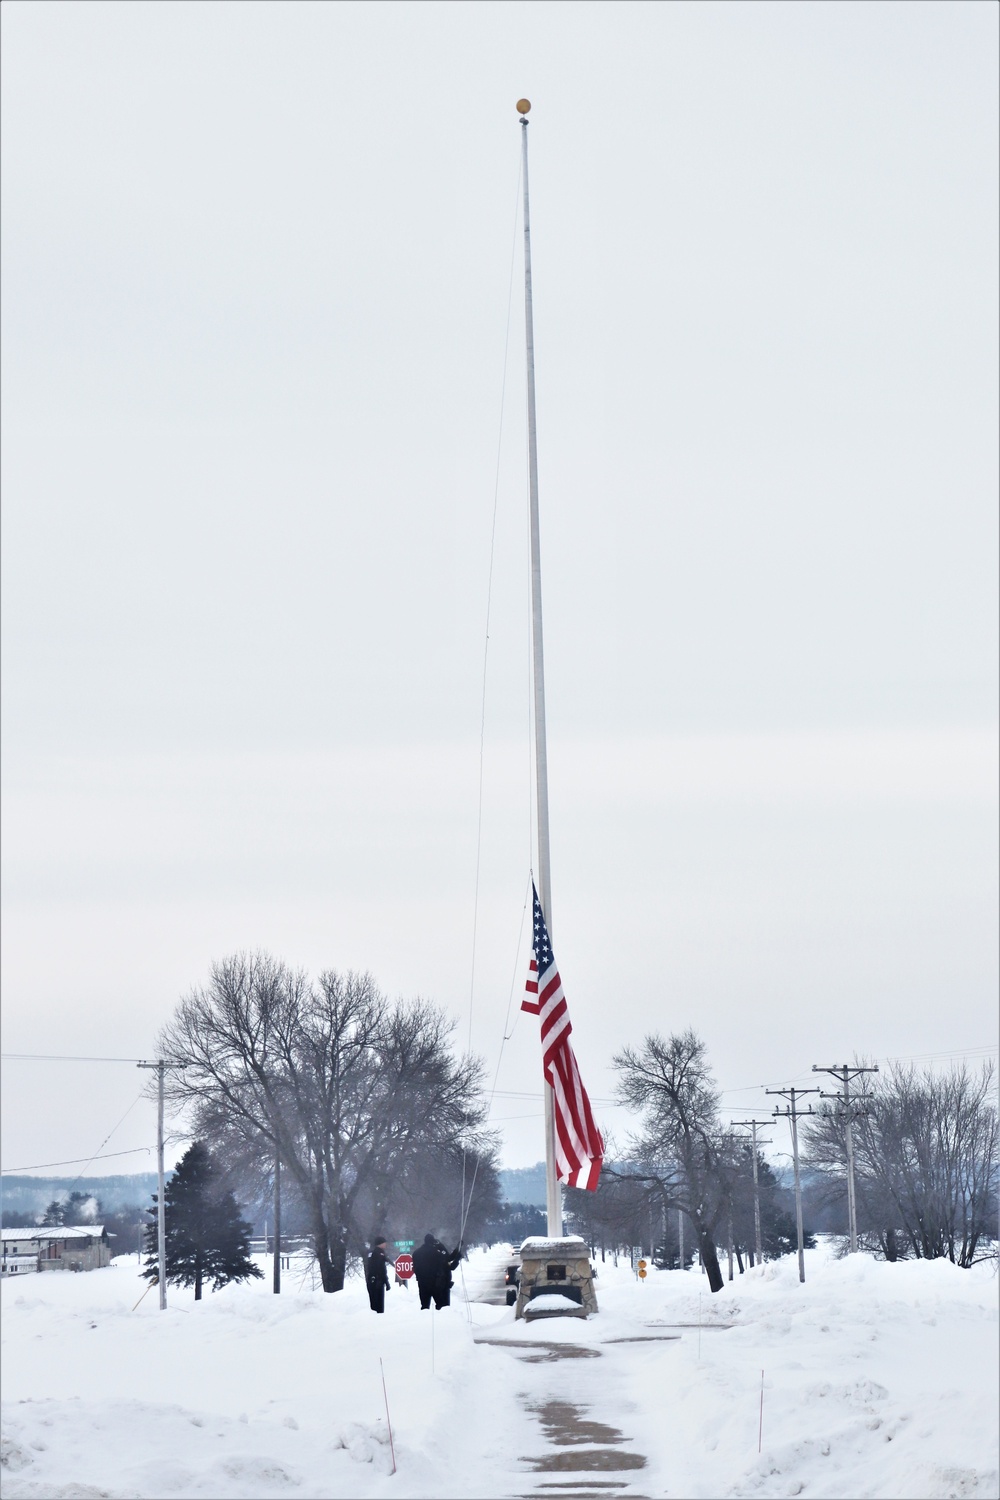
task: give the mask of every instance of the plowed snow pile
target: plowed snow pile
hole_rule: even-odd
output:
[[[653,1273],[640,1285],[627,1265],[598,1264],[601,1313],[591,1320],[555,1319],[515,1325],[508,1309],[461,1301],[437,1314],[420,1313],[414,1288],[392,1290],[384,1317],[372,1315],[360,1281],[331,1297],[312,1289],[309,1276],[287,1272],[280,1298],[264,1283],[227,1288],[195,1305],[191,1292],[171,1288],[168,1311],[158,1311],[155,1290],[133,1311],[143,1287],[134,1257],[95,1273],[26,1275],[3,1284],[3,1494],[6,1500],[96,1496],[163,1497],[482,1497],[549,1493],[524,1460],[543,1453],[546,1441],[529,1407],[543,1398],[582,1403],[595,1419],[620,1429],[648,1463],[614,1492],[669,1497],[772,1496],[880,1497],[907,1500],[997,1496],[997,1281],[994,1264],[960,1272],[947,1262],[884,1265],[862,1255],[837,1261],[820,1249],[807,1254],[807,1283],[799,1285],[794,1258],[748,1272],[712,1298],[698,1272]],[[530,1362],[524,1349],[496,1347],[506,1339],[590,1346],[595,1358]],[[477,1251],[463,1272],[472,1292],[506,1256]],[[392,1475],[383,1372],[398,1472]],[[758,1452],[762,1369],[764,1397],[762,1449]]]

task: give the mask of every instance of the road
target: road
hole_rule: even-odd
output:
[[[472,1271],[466,1262],[462,1262],[456,1279],[458,1291],[464,1288],[468,1301],[495,1306],[506,1306],[506,1286],[504,1278],[507,1265],[520,1264],[520,1255],[508,1246],[497,1246],[490,1252],[489,1256],[478,1262],[476,1270]]]

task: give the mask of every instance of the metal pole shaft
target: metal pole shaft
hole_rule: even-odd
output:
[[[281,1286],[280,1243],[281,1229],[280,1182],[280,1159],[276,1151],[274,1161],[273,1208],[274,1242],[273,1261],[273,1293],[280,1294]]]
[[[678,1209],[678,1228],[679,1250],[679,1269],[684,1270],[684,1233],[683,1214],[682,1210]]]
[[[850,1253],[856,1253],[858,1249],[854,1168],[853,1140],[849,1098],[849,1080],[848,1069],[846,1064],[843,1069],[843,1084],[845,1119],[845,1138],[847,1161],[847,1179]]]
[[[157,1216],[157,1241],[158,1263],[159,1302],[160,1311],[166,1308],[165,1204],[164,1135],[164,1095],[165,1063],[161,1061],[157,1064],[158,1078],[158,1119],[157,1142],[158,1203]]]
[[[538,866],[538,892],[550,938],[552,933],[545,705],[537,461],[537,448],[528,172],[527,119],[522,117],[522,157],[527,384],[532,634],[533,694],[536,787]],[[552,1089],[545,1085],[545,1110],[547,1227],[550,1239],[562,1237],[561,1189],[556,1175],[554,1098]]]
[[[762,1264],[762,1240],[757,1152],[756,1121],[752,1125],[753,1153],[754,1212],[755,1244],[756,1256],[758,1264]]]
[[[797,1119],[795,1107],[795,1091],[793,1087],[790,1091],[791,1105],[790,1115],[793,1155],[798,1259],[799,1279],[802,1284],[805,1280],[804,1267],[804,1243],[800,1176],[797,1134]]]

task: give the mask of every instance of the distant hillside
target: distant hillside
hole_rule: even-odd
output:
[[[71,1190],[87,1192],[98,1198],[106,1212],[137,1205],[146,1206],[156,1190],[156,1173],[76,1178],[71,1177],[5,1176],[0,1180],[0,1212],[22,1215],[30,1222],[42,1213],[52,1200],[66,1198]],[[546,1202],[545,1171],[544,1162],[540,1162],[531,1168],[500,1170],[501,1193],[504,1201],[544,1207]]]
[[[519,1169],[501,1169],[499,1173],[502,1199],[507,1202],[538,1206],[542,1208],[546,1207],[546,1191],[545,1162],[538,1162],[534,1167]]]
[[[42,1177],[9,1175],[0,1178],[0,1211],[7,1215],[16,1214],[25,1216],[29,1223],[44,1210],[53,1199],[66,1199],[71,1190],[89,1193],[100,1200],[103,1210],[110,1213],[124,1207],[145,1206],[156,1191],[157,1178],[155,1172],[101,1177]]]

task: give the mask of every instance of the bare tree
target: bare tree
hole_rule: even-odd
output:
[[[266,954],[238,954],[213,965],[208,986],[189,993],[160,1037],[161,1054],[171,1059],[170,1094],[175,1104],[192,1107],[195,1133],[220,1144],[229,1158],[263,1154],[268,1168],[276,1155],[307,1215],[324,1291],[342,1289],[349,1254],[359,1253],[372,1224],[390,1211],[394,1185],[427,1147],[450,1150],[462,1141],[475,1150],[482,1146],[481,1064],[470,1058],[456,1059],[449,1047],[451,1024],[439,1009],[425,1001],[388,1001],[368,975],[323,973],[316,984]]]
[[[858,1093],[853,1132],[860,1229],[876,1236],[889,1261],[907,1252],[924,1259],[947,1257],[962,1268],[972,1264],[984,1243],[995,1235],[998,1174],[998,1137],[994,1066],[987,1063],[976,1076],[963,1064],[943,1074],[892,1065]],[[809,1128],[808,1163],[837,1184],[846,1170],[845,1118],[840,1107],[828,1107]]]
[[[647,1037],[640,1052],[625,1047],[612,1061],[619,1073],[618,1098],[643,1115],[643,1130],[629,1154],[638,1164],[632,1175],[649,1183],[666,1206],[681,1209],[692,1223],[712,1292],[722,1290],[723,1282],[715,1245],[716,1232],[725,1224],[734,1170],[735,1149],[730,1134],[720,1125],[718,1092],[706,1060],[704,1044],[691,1029],[665,1040],[656,1034]]]
[[[572,1188],[566,1189],[565,1202],[566,1214],[574,1229],[588,1241],[595,1255],[599,1247],[603,1258],[607,1248],[616,1253],[636,1247],[651,1247],[662,1216],[663,1196],[657,1184],[645,1177],[643,1163],[610,1160],[606,1154],[598,1187],[595,1192]]]

